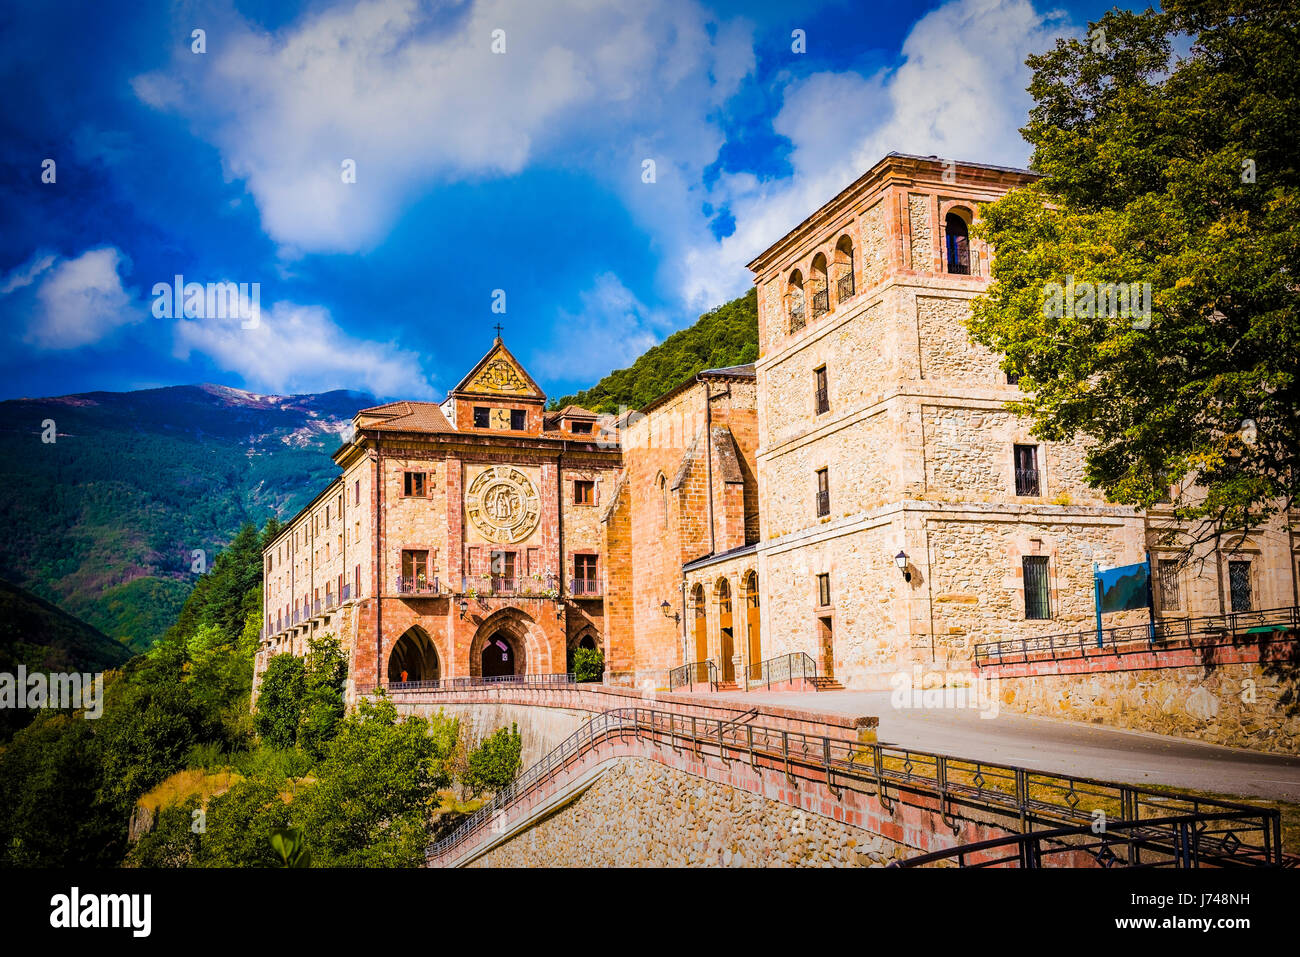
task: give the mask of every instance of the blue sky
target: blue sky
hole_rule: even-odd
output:
[[[498,320],[513,350],[552,396],[583,387],[751,285],[745,263],[890,150],[1024,166],[1029,152],[1018,133],[1029,105],[1024,57],[1086,27],[1108,5],[1010,0],[761,3],[733,0],[442,2],[427,0],[64,3],[48,0],[0,10],[0,71],[7,97],[0,113],[0,318],[8,345],[0,356],[0,398],[211,381],[259,392],[369,391],[382,397],[440,398],[488,348]],[[157,316],[155,287],[179,274],[188,282],[257,283],[259,319]],[[792,50],[794,30],[805,31],[806,52]]]

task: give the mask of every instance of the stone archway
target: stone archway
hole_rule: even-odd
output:
[[[588,625],[569,639],[566,652],[566,671],[571,674],[574,670],[574,655],[579,648],[583,648],[603,652],[600,638],[594,627]]]
[[[480,625],[470,646],[468,670],[472,677],[492,678],[528,674],[530,631],[534,619],[518,609],[506,609],[491,616]]]
[[[389,655],[387,669],[388,682],[439,680],[441,676],[439,659],[435,646],[425,631],[418,626],[412,626],[398,639]]]

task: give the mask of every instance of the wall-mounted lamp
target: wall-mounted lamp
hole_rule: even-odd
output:
[[[459,609],[460,617],[463,621],[467,616],[469,607],[468,602],[465,598],[462,598],[459,603]]]
[[[671,604],[666,600],[661,603],[661,609],[665,617],[670,619],[679,624],[681,619],[679,614],[675,612],[670,614]]]
[[[900,550],[900,552],[896,555],[894,560],[896,565],[902,573],[905,581],[910,583],[911,579],[911,573],[908,569],[908,557],[904,551]]]

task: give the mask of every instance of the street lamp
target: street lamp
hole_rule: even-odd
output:
[[[460,618],[463,620],[467,617],[469,607],[468,602],[463,596],[459,603]]]
[[[666,600],[661,603],[661,610],[666,618],[672,619],[675,623],[680,623],[680,616],[677,612],[670,613],[671,604]]]
[[[908,557],[904,551],[900,550],[900,552],[896,555],[894,560],[896,565],[902,573],[905,580],[910,583],[911,579],[911,574],[908,568]]]

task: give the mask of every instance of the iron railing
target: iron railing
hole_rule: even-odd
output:
[[[830,513],[830,498],[828,490],[818,490],[816,494],[816,501],[817,517],[827,517]]]
[[[1235,644],[1238,635],[1300,629],[1300,606],[1288,606],[1255,612],[1186,618],[1166,618],[1150,623],[1102,628],[1100,649],[1109,648],[1115,653],[1163,646],[1177,640],[1190,642],[1198,638],[1210,639],[1213,646]],[[1081,658],[1098,650],[1097,629],[978,643],[973,651],[976,666],[1022,663],[1034,660],[1057,660]]]
[[[794,333],[804,328],[806,324],[804,300],[800,297],[790,303],[788,310],[790,332]]]
[[[1040,496],[1040,476],[1038,468],[1015,468],[1015,482],[1016,496]]]
[[[815,660],[805,652],[793,652],[759,662],[759,681],[769,688],[774,683],[778,684],[798,680],[808,681],[817,677],[817,666]]]
[[[350,600],[351,592],[351,584],[344,584],[341,589],[340,594],[340,601],[343,602]]]
[[[850,271],[838,279],[837,284],[837,296],[839,302],[843,302],[854,295],[855,290],[854,273]]]
[[[570,581],[570,593],[574,595],[598,595],[600,590],[598,580],[593,578],[575,578]]]
[[[814,321],[821,316],[826,314],[830,311],[829,300],[829,290],[825,287],[814,292],[812,299],[812,317]]]
[[[536,687],[540,686],[551,687],[569,686],[577,683],[574,673],[558,673],[556,674],[535,674],[488,676],[473,676],[405,681],[389,681],[386,685],[386,689],[393,692],[420,691],[451,691],[485,687],[517,686]]]
[[[428,859],[441,858],[495,822],[504,825],[500,814],[607,740],[639,739],[704,756],[747,761],[752,768],[780,771],[793,786],[801,779],[824,785],[837,797],[844,790],[875,796],[891,817],[904,793],[922,796],[946,824],[958,832],[955,814],[965,808],[1005,819],[1007,826],[1028,835],[1038,826],[1090,829],[1098,810],[1110,821],[1152,823],[1173,817],[1193,817],[1202,828],[1202,836],[1220,850],[1220,860],[1225,864],[1279,866],[1291,860],[1282,853],[1280,811],[1190,794],[1163,791],[1005,765],[974,761],[910,749],[757,725],[733,718],[709,718],[634,706],[599,713],[511,783],[446,838],[426,848]],[[1155,826],[1140,835],[1152,851],[1163,846],[1171,856],[1181,851],[1170,832]],[[1243,827],[1207,832],[1210,821],[1242,820]],[[1195,862],[1212,863],[1213,856],[1201,856]],[[1240,850],[1225,853],[1234,843]]]
[[[398,594],[423,594],[438,595],[441,590],[439,577],[435,576],[431,578],[424,576],[398,576],[395,582],[395,589]]]
[[[1276,850],[1280,848],[1280,812],[1254,809],[1236,811],[1216,810],[1131,821],[1108,821],[1100,834],[1093,824],[1054,828],[971,843],[890,863],[889,867],[912,868],[947,863],[964,868],[1008,867],[1038,869],[1068,858],[1077,861],[1090,859],[1100,867],[1181,868],[1278,865]],[[1243,842],[1241,834],[1259,833],[1258,842]]]
[[[717,669],[716,665],[711,659],[682,665],[669,671],[669,688],[670,692],[682,687],[692,687],[697,684],[707,684],[710,691],[716,691],[718,682]]]

